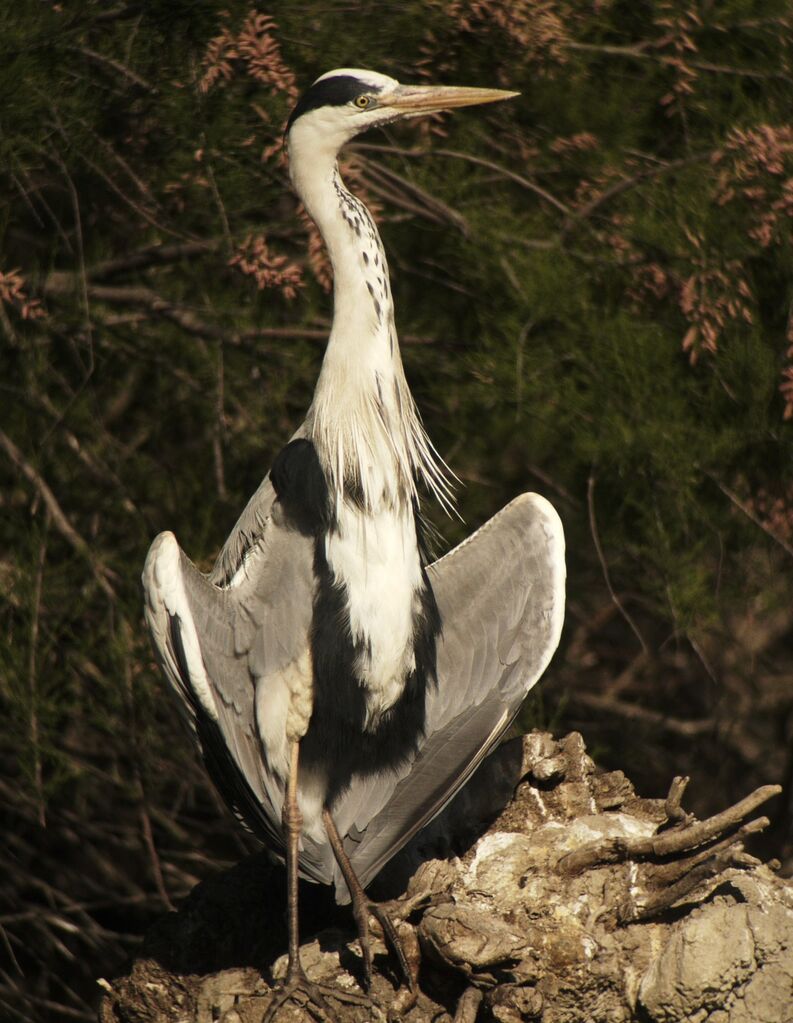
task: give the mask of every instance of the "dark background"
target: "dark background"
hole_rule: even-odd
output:
[[[561,648],[525,711],[523,725],[581,731],[598,763],[624,769],[644,795],[664,795],[673,774],[691,774],[688,805],[702,816],[768,782],[787,783],[760,851],[791,865],[793,434],[791,16],[784,0],[733,0],[721,3],[518,0],[386,3],[80,2],[5,4],[0,15],[0,750],[0,1017],[11,1019],[93,1019],[98,977],[120,969],[144,928],[195,885],[253,848],[210,790],[151,657],[142,623],[139,575],[149,542],[165,527],[206,568],[277,451],[305,415],[332,312],[323,250],[289,190],[281,142],[284,121],[300,89],[335,66],[368,66],[408,81],[507,87],[522,92],[518,101],[373,133],[344,155],[345,179],[376,211],[390,259],[405,368],[432,439],[460,478],[461,524],[428,507],[448,547],[522,490],[538,490],[559,508],[568,537],[569,605]]]

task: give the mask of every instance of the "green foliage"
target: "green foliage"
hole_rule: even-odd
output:
[[[6,4],[0,14],[0,481],[1,675],[4,789],[19,798],[7,827],[25,838],[33,876],[54,870],[39,823],[84,835],[97,888],[118,883],[116,867],[100,857],[112,822],[126,831],[117,855],[137,880],[119,895],[155,911],[157,870],[142,822],[149,819],[172,895],[195,880],[188,849],[199,830],[214,832],[213,856],[237,850],[181,738],[142,633],[138,578],[148,544],[158,530],[171,527],[199,563],[208,566],[248,496],[308,407],[331,311],[318,249],[294,202],[279,145],[294,91],[333,66],[370,66],[404,79],[503,86],[521,91],[520,100],[441,121],[411,123],[361,141],[345,164],[352,186],[380,209],[408,375],[433,440],[465,484],[458,498],[466,523],[439,522],[448,542],[459,539],[522,489],[538,489],[558,503],[568,534],[571,604],[567,662],[557,659],[549,684],[574,690],[593,665],[601,682],[634,660],[638,640],[619,614],[601,632],[587,624],[612,605],[604,577],[636,621],[658,672],[647,685],[657,701],[676,690],[656,683],[682,663],[663,661],[672,645],[696,649],[683,670],[705,715],[720,702],[705,675],[748,659],[738,626],[750,607],[774,615],[791,601],[780,567],[793,542],[793,492],[791,363],[793,144],[789,124],[791,22],[784,0],[719,3],[463,0],[364,6],[273,3],[256,23],[249,4],[157,1],[145,4]],[[53,898],[68,918],[67,896],[96,897],[70,845]],[[31,996],[83,1007],[47,979]],[[36,973],[24,947],[42,936],[19,929],[10,936],[16,954]],[[290,299],[288,275],[303,284]]]

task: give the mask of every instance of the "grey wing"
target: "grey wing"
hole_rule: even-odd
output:
[[[557,647],[564,616],[565,570],[563,529],[558,515],[550,503],[535,493],[519,496],[459,546],[428,569],[443,623],[438,649],[438,685],[428,694],[425,742],[414,761],[397,774],[356,781],[334,814],[355,870],[365,886],[387,861],[444,807],[494,747],[519,710],[525,695],[541,676]],[[346,888],[338,873],[335,878],[338,898],[346,902]]]
[[[236,570],[216,568],[209,578],[198,571],[169,531],[159,535],[151,546],[143,572],[146,617],[155,651],[194,731],[210,775],[231,809],[279,855],[284,851],[280,827],[287,753],[284,723],[289,687],[297,672],[310,672],[310,629],[313,604],[313,542],[283,524],[268,480],[258,490],[259,504],[250,503],[245,513],[251,526],[244,555],[240,539]],[[329,881],[329,861],[324,849],[313,845],[300,857],[303,874],[313,880]],[[223,586],[209,580],[223,577]]]
[[[243,560],[246,552],[250,551],[268,528],[276,495],[268,473],[243,510],[219,554],[212,570],[208,576],[209,581],[219,586],[225,585],[232,579]],[[308,428],[305,421],[294,433],[290,441],[307,436]]]

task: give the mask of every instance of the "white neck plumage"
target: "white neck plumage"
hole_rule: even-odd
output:
[[[387,261],[376,226],[365,205],[345,188],[336,165],[336,146],[316,147],[313,140],[294,130],[290,133],[290,168],[294,186],[327,245],[334,275],[334,312],[332,328],[307,423],[338,508],[346,493],[369,511],[385,506],[409,508],[416,498],[416,479],[421,477],[443,507],[450,509],[454,501],[446,467],[435,451],[424,430],[404,375],[394,320]]]

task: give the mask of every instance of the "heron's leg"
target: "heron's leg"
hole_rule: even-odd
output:
[[[288,950],[287,985],[295,978],[305,976],[300,960],[299,949],[298,880],[299,843],[302,823],[302,818],[297,799],[299,759],[299,742],[293,741],[290,747],[290,767],[286,793],[282,813],[282,821],[286,837]]]
[[[334,855],[341,870],[351,896],[353,914],[358,927],[359,937],[364,963],[365,986],[370,988],[372,976],[372,961],[369,922],[369,913],[375,916],[383,930],[386,939],[398,959],[401,971],[411,992],[416,993],[416,978],[410,967],[401,942],[393,923],[384,908],[367,897],[360,883],[344,848],[343,843],[329,810],[323,809],[323,821]]]
[[[302,818],[297,799],[299,759],[299,741],[292,741],[290,748],[290,769],[282,812],[282,821],[286,839],[287,892],[288,948],[287,976],[281,988],[274,992],[262,1023],[272,1023],[282,1005],[289,1000],[295,1000],[296,992],[302,992],[307,1000],[307,1008],[316,1018],[336,1023],[337,1017],[324,1000],[318,985],[309,981],[302,966],[299,949],[298,880],[299,844],[302,823]]]

